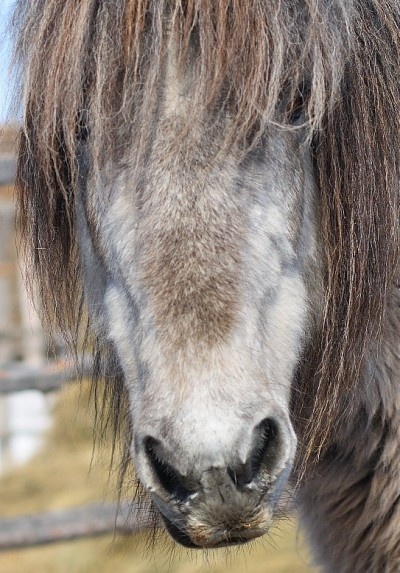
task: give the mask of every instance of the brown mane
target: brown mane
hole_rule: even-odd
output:
[[[181,72],[193,67],[197,82],[193,89],[193,109],[227,110],[232,119],[227,129],[226,145],[245,141],[247,133],[261,134],[280,102],[284,92],[293,106],[301,86],[307,83],[307,111],[321,198],[321,244],[326,256],[326,293],[324,326],[301,365],[294,409],[303,440],[303,460],[321,455],[333,441],[342,416],[349,416],[367,354],[375,351],[382,340],[382,327],[397,271],[398,250],[399,140],[400,67],[399,40],[400,11],[397,0],[321,0],[268,2],[264,0],[111,0],[66,0],[59,2],[18,0],[15,11],[16,60],[20,66],[26,117],[20,143],[18,178],[19,219],[24,253],[32,268],[29,274],[37,282],[47,326],[57,325],[65,332],[76,332],[82,319],[80,271],[77,264],[73,215],[76,180],[77,141],[88,137],[94,171],[108,158],[118,161],[134,145],[145,147],[155,107],[157,85],[162,77],[166,48],[171,29],[176,34]],[[113,399],[121,400],[121,384]]]

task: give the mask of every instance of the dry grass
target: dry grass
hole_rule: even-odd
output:
[[[306,573],[310,573],[309,560],[302,539],[297,540],[293,522],[289,521],[284,523],[280,522],[270,538],[262,540],[244,549],[209,552],[194,552],[178,549],[162,533],[152,544],[146,536],[137,536],[133,538],[105,536],[97,539],[83,540],[0,554],[0,573],[213,573]],[[47,439],[46,447],[26,466],[17,470],[3,478],[0,483],[0,515],[12,515],[73,506],[114,496],[111,482],[107,487],[109,452],[105,449],[96,456],[96,461],[88,473],[92,456],[92,436],[90,422],[90,409],[87,405],[87,391],[71,387],[63,392],[57,404],[55,414],[56,422]]]

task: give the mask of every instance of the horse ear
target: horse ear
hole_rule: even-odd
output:
[[[367,354],[380,340],[383,323],[399,254],[399,229],[400,135],[400,13],[398,1],[359,0],[355,5],[353,48],[345,69],[336,106],[325,117],[316,148],[316,163],[321,193],[322,231],[324,238],[327,274],[327,296],[320,364],[318,368],[316,416],[320,423],[312,429],[313,436],[321,435],[322,441],[310,445],[320,450],[324,442],[328,443],[337,416],[330,415],[337,409],[339,397],[356,392]]]

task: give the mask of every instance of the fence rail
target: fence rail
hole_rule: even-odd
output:
[[[77,370],[64,362],[52,363],[45,365],[34,366],[15,362],[0,367],[0,395],[5,394],[9,394],[34,389],[46,393],[60,389],[66,382],[77,378]],[[90,364],[85,364],[78,376],[90,375]]]
[[[134,534],[154,527],[150,506],[136,503],[115,504],[109,503],[95,503],[77,508],[60,510],[36,514],[4,518],[0,519],[0,551],[7,551],[40,545],[73,540],[79,538],[99,536],[115,532],[123,534]]]

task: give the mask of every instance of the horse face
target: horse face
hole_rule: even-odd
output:
[[[301,132],[271,127],[258,146],[244,158],[238,153],[214,155],[221,126],[214,126],[177,136],[175,121],[168,116],[159,123],[145,166],[132,168],[129,159],[119,169],[107,169],[97,181],[83,178],[77,209],[77,224],[86,295],[96,328],[114,344],[129,395],[133,430],[132,456],[141,481],[152,497],[173,537],[183,545],[213,547],[242,542],[266,533],[292,466],[297,442],[290,419],[289,406],[292,379],[311,324],[308,301],[315,284],[315,194],[312,162]]]

